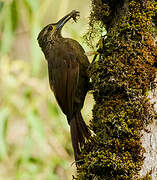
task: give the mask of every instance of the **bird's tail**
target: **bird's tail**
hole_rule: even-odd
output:
[[[70,119],[70,128],[72,143],[73,149],[74,151],[75,161],[79,160],[78,159],[78,157],[80,153],[80,149],[83,145],[85,142],[85,140],[89,138],[90,134],[90,132],[82,117],[81,112],[77,112],[76,115],[75,113],[72,119]]]

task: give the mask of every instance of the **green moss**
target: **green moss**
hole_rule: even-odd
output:
[[[121,8],[118,6],[123,6],[124,1],[120,1],[120,5],[116,6],[111,5],[114,1],[92,1],[93,9],[91,15],[92,27],[89,34],[95,33],[93,29],[95,23],[101,22],[100,27],[105,26],[110,29],[104,42],[104,48],[99,56],[98,61],[94,63],[89,73],[94,89],[94,98],[96,103],[93,109],[93,118],[90,123],[91,128],[95,134],[91,142],[87,143],[82,152],[83,162],[78,168],[78,179],[83,180],[102,179],[106,180],[131,179],[140,179],[139,174],[143,164],[145,151],[141,143],[142,130],[146,130],[148,124],[152,122],[154,118],[154,111],[152,106],[147,99],[148,91],[154,87],[154,83],[156,68],[153,66],[157,58],[157,52],[152,35],[152,24],[151,19],[156,10],[156,3],[152,0],[147,0],[147,3],[142,3],[145,1],[137,0],[130,0],[128,6],[127,12],[122,14],[118,23],[113,25],[109,24],[109,19],[112,22],[115,18],[117,10],[116,8]],[[151,173],[146,175],[144,178],[151,179]]]

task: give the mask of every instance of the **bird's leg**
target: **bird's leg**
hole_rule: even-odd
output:
[[[88,72],[90,70],[92,66],[95,61],[98,54],[99,53],[95,52],[95,55],[92,61],[88,67]]]
[[[96,50],[98,51],[94,51],[91,53],[90,51],[90,55],[91,55],[95,54],[93,59],[89,66],[88,67],[88,72],[90,70],[95,61],[97,57],[97,55],[102,55],[100,54],[104,53],[105,49],[105,38],[107,36],[102,37],[99,41],[97,45],[97,47],[100,47]],[[88,55],[88,53],[85,54]]]
[[[86,53],[87,56],[92,55],[94,55],[93,59],[89,66],[88,67],[88,71],[87,69],[88,73],[91,69],[98,55],[101,56],[101,53],[102,55],[105,51],[105,38],[107,36],[105,36],[103,37],[99,40],[99,41],[97,45],[97,47],[100,47],[96,50],[98,51],[93,51],[89,53],[91,54]],[[93,86],[92,82],[89,82],[88,89],[90,91],[94,89]]]

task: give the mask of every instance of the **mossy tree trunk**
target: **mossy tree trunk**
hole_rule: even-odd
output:
[[[151,179],[151,169],[147,170],[141,178],[140,172],[143,166],[145,149],[142,144],[141,137],[142,139],[144,133],[148,133],[147,129],[151,126],[155,119],[155,113],[153,105],[149,101],[148,97],[149,91],[155,88],[155,80],[157,56],[157,51],[155,41],[153,35],[153,27],[152,18],[157,11],[155,0],[92,0],[92,9],[90,19],[90,28],[86,37],[88,42],[92,42],[92,37],[100,35],[101,29],[103,32],[104,26],[108,33],[100,40],[99,55],[89,72],[93,86],[93,93],[95,101],[95,105],[93,109],[93,118],[90,123],[91,128],[95,134],[90,142],[87,143],[82,151],[83,160],[81,165],[77,167],[78,171],[77,178],[81,180],[94,180],[145,179]]]

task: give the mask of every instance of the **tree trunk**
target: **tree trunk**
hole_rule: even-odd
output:
[[[145,151],[144,158],[145,156],[144,163],[140,172],[141,176],[143,176],[149,172],[151,172],[151,174],[152,180],[156,180],[157,178],[157,125],[155,121],[153,121],[153,123],[148,126],[149,130],[149,132],[143,132],[143,137],[141,138],[143,146],[144,147],[146,152]],[[152,103],[154,104],[154,108],[157,113],[157,86],[155,91],[150,93],[149,97],[151,102]],[[156,81],[157,83],[157,79],[156,77]]]
[[[156,161],[156,143],[157,131],[155,127],[155,119],[156,115],[152,104],[149,100],[149,91],[155,89],[155,79],[157,59],[157,53],[155,41],[153,35],[153,25],[152,18],[156,12],[156,4],[154,0],[92,0],[92,7],[90,19],[90,27],[86,37],[88,44],[93,41],[93,37],[101,36],[105,26],[107,31],[106,35],[100,38],[98,51],[99,53],[96,60],[92,65],[89,71],[93,86],[93,93],[95,101],[95,105],[93,109],[93,118],[89,124],[94,133],[94,135],[86,145],[82,151],[82,161],[81,165],[77,167],[77,178],[81,180],[99,180],[148,179],[156,179],[157,170]]]

